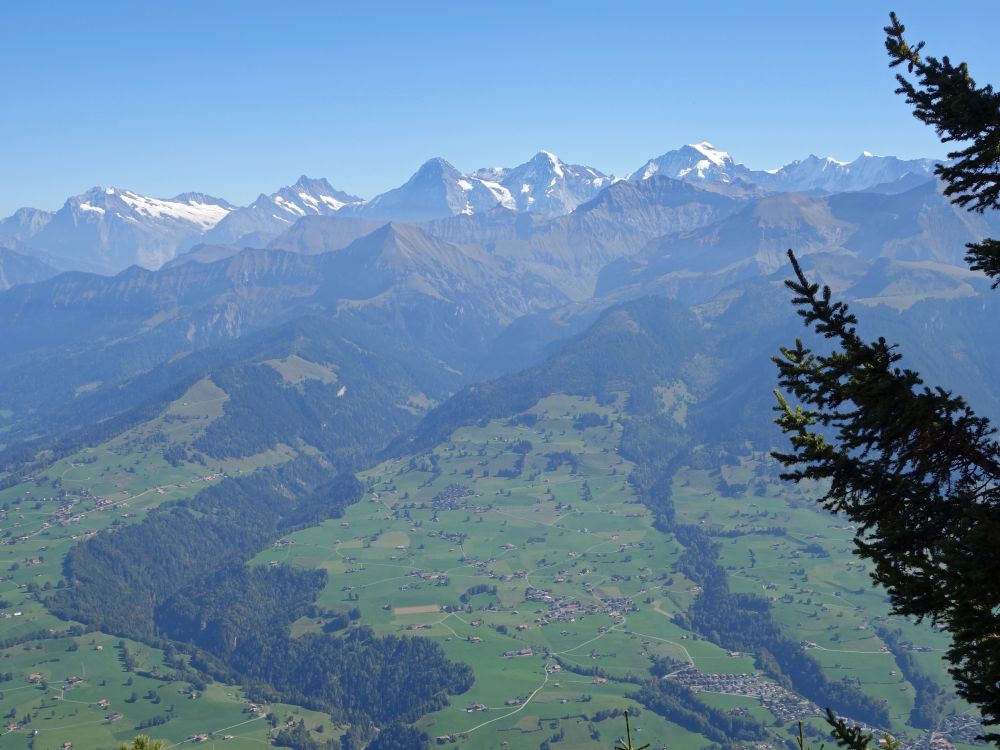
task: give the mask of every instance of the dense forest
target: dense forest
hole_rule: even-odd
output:
[[[340,739],[327,739],[310,732],[301,720],[291,726],[283,727],[274,738],[275,746],[291,748],[291,750],[358,750],[363,747],[369,750],[430,750],[430,740],[426,734],[407,724],[396,722],[377,729],[371,722],[363,721],[351,726]]]
[[[378,638],[365,628],[350,628],[342,634],[323,633],[291,638],[290,623],[307,612],[327,580],[324,571],[247,568],[246,561],[281,535],[341,514],[345,506],[359,499],[363,487],[351,474],[329,479],[330,465],[320,459],[300,459],[289,464],[211,486],[193,498],[152,512],[144,522],[102,534],[74,548],[64,566],[69,583],[46,602],[54,612],[112,633],[157,643],[165,639],[187,645],[193,654],[192,664],[208,674],[242,683],[262,699],[280,700],[330,712],[346,721],[407,722],[446,703],[448,693],[463,692],[473,683],[470,668],[447,661],[439,645],[425,639]]]
[[[360,496],[361,486],[353,476],[343,475],[330,480],[330,465],[318,459],[304,458],[279,467],[261,470],[247,477],[232,478],[204,490],[190,500],[173,503],[154,510],[143,522],[101,534],[75,548],[67,555],[64,571],[68,585],[49,598],[48,606],[58,614],[90,624],[112,633],[147,639],[157,636],[156,609],[183,587],[236,562],[244,562],[285,532],[335,516]]]

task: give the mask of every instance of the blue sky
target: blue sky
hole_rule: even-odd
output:
[[[219,2],[123,3],[22,2],[0,5],[0,83],[5,104],[0,122],[0,217],[25,204],[53,210],[67,197],[95,185],[114,185],[161,197],[196,189],[244,204],[305,174],[328,177],[335,187],[368,197],[403,182],[427,157],[442,155],[461,169],[521,163],[540,149],[620,175],[652,157],[686,142],[708,140],[753,168],[769,168],[813,152],[849,160],[865,150],[910,157],[945,153],[931,131],[911,117],[886,65],[881,29],[891,8],[898,9],[913,38],[925,38],[931,51],[967,60],[977,81],[1000,83],[1000,56],[996,48],[1000,3],[980,2],[656,2],[441,2],[261,3]]]

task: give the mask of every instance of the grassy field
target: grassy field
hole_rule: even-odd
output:
[[[310,727],[322,725],[336,737],[328,717],[295,707],[276,705],[265,706],[252,712],[238,688],[215,683],[200,690],[188,683],[167,678],[162,652],[133,642],[93,633],[73,638],[53,638],[2,651],[2,669],[13,677],[2,684],[4,719],[0,747],[20,748],[32,746],[38,750],[61,747],[64,742],[73,742],[77,748],[114,748],[141,732],[167,741],[168,747],[183,743],[191,736],[206,734],[232,748],[254,748],[265,742],[271,727],[266,714],[273,713],[280,722],[304,718]],[[122,653],[127,649],[133,668],[129,671]],[[151,720],[165,723],[144,727]],[[16,723],[19,728],[7,731],[10,723]]]
[[[62,560],[72,545],[111,525],[136,522],[161,503],[190,496],[219,479],[290,459],[295,453],[286,447],[238,461],[211,459],[191,451],[191,445],[222,412],[226,394],[207,379],[197,383],[156,418],[102,444],[57,461],[29,481],[0,492],[0,640],[20,639],[35,633],[44,637],[0,650],[0,673],[11,678],[0,683],[0,748],[59,748],[69,740],[78,748],[112,748],[141,731],[174,744],[193,735],[210,732],[234,735],[226,747],[239,748],[259,747],[271,728],[262,716],[245,714],[247,705],[236,687],[213,684],[201,693],[184,681],[172,680],[161,653],[131,641],[124,644],[138,663],[135,670],[159,677],[125,673],[118,639],[95,633],[74,637],[64,636],[70,624],[52,617],[38,599],[60,582]],[[163,452],[173,446],[185,448],[193,460],[169,463]],[[139,730],[143,723],[157,716],[167,722]],[[324,722],[332,732],[328,717],[310,717],[312,727]],[[290,707],[270,708],[284,720]]]
[[[383,633],[404,633],[437,639],[451,657],[474,666],[477,684],[450,706],[419,723],[433,737],[451,737],[460,748],[532,747],[544,741],[575,748],[608,748],[621,730],[621,720],[592,721],[599,712],[629,706],[629,677],[648,678],[652,656],[667,656],[711,675],[754,674],[753,655],[733,656],[673,622],[695,597],[691,582],[670,571],[682,549],[669,537],[652,530],[648,511],[637,503],[626,480],[633,467],[618,454],[620,406],[599,407],[591,400],[552,396],[531,409],[530,426],[511,419],[462,429],[428,454],[390,461],[365,473],[371,491],[343,517],[292,535],[259,556],[255,562],[324,568],[331,576],[319,604],[331,608],[359,607],[362,621]],[[888,701],[895,731],[917,734],[905,726],[915,695],[872,628],[889,612],[883,593],[873,588],[863,566],[851,556],[852,530],[815,507],[808,488],[797,490],[770,480],[776,468],[759,456],[715,471],[684,469],[676,477],[674,494],[679,521],[701,525],[712,534],[741,533],[719,539],[733,590],[761,593],[773,601],[776,617],[792,638],[816,644],[809,648],[831,678],[856,678],[868,693]],[[926,670],[946,681],[940,655],[947,639],[926,627],[892,621],[914,645]],[[701,748],[707,741],[644,711],[639,722],[645,740]],[[776,719],[756,698],[705,693],[710,703],[728,710],[746,710],[769,725]],[[579,429],[578,416],[586,413],[608,418],[608,424]],[[663,392],[664,408],[677,411],[678,394]],[[319,629],[323,621],[301,620],[296,632]],[[551,598],[531,601],[529,589]],[[956,700],[953,709],[963,713],[968,707]],[[531,655],[503,655],[529,649]]]
[[[289,564],[327,569],[331,581],[318,602],[328,608],[359,607],[362,621],[385,633],[404,633],[436,638],[451,657],[474,666],[477,684],[449,707],[426,718],[420,724],[431,736],[457,736],[462,747],[533,746],[561,731],[560,746],[607,748],[621,731],[621,719],[592,720],[596,714],[629,706],[626,695],[635,689],[621,678],[647,674],[652,654],[688,659],[689,649],[705,670],[746,668],[745,660],[734,660],[705,641],[671,639],[673,602],[641,604],[661,596],[654,577],[671,566],[681,549],[651,528],[647,510],[636,502],[626,479],[632,467],[618,455],[617,407],[602,408],[581,399],[558,397],[544,400],[533,411],[539,420],[531,427],[494,422],[482,428],[465,428],[429,455],[384,463],[363,476],[373,490],[341,518],[290,536],[256,558],[260,564]],[[637,726],[651,737],[671,736],[673,745],[696,748],[705,741],[644,711]],[[608,418],[612,425],[574,430],[574,417],[589,411]],[[548,454],[572,453],[572,461],[556,466]],[[597,667],[609,678],[571,672],[574,667],[588,672]],[[298,622],[299,632],[320,627],[320,622]],[[535,590],[539,601],[525,601],[527,589]]]
[[[892,655],[875,633],[874,626],[882,622],[904,631],[904,639],[925,652],[916,652],[925,671],[950,686],[941,656],[948,643],[947,637],[925,625],[917,626],[900,618],[888,619],[889,607],[883,591],[874,587],[863,562],[853,556],[853,531],[843,520],[816,510],[806,491],[760,481],[755,487],[759,494],[740,494],[728,498],[716,490],[720,478],[730,486],[755,485],[755,476],[766,475],[767,458],[760,456],[736,466],[711,471],[681,470],[675,479],[674,493],[680,521],[703,525],[710,533],[743,532],[741,536],[721,538],[721,561],[727,569],[732,589],[765,595],[773,604],[776,619],[799,640],[811,643],[810,651],[831,678],[856,678],[869,694],[888,701],[894,730],[902,731],[913,704],[914,692],[899,671]],[[956,698],[952,708],[962,713],[969,708]],[[785,529],[781,535],[761,533],[771,528]]]
[[[683,550],[670,536],[657,532],[626,479],[634,467],[619,454],[623,401],[599,407],[593,400],[561,396],[544,399],[522,418],[462,428],[430,453],[383,462],[362,476],[370,491],[342,517],[292,534],[258,555],[252,564],[323,568],[330,578],[317,604],[330,609],[360,609],[360,621],[381,633],[434,638],[451,658],[472,665],[476,678],[473,688],[418,724],[445,745],[477,750],[557,746],[566,750],[608,748],[623,731],[623,721],[610,713],[632,706],[633,679],[649,679],[653,657],[668,657],[718,681],[740,674],[771,685],[755,670],[753,654],[730,654],[676,622],[698,594],[694,585],[671,569]],[[57,462],[30,482],[0,492],[4,545],[0,547],[0,639],[44,631],[46,638],[0,650],[1,709],[18,728],[0,735],[0,749],[62,746],[109,748],[143,730],[174,745],[204,732],[234,748],[267,745],[271,725],[262,713],[250,713],[238,687],[213,684],[202,691],[170,674],[159,651],[99,634],[64,635],[67,624],[49,616],[36,598],[59,583],[61,559],[75,542],[112,524],[134,522],[162,502],[192,495],[209,482],[293,457],[288,447],[237,462],[218,462],[191,452],[191,445],[223,408],[226,395],[211,382],[199,382],[157,419],[104,444]],[[759,456],[713,470],[681,469],[673,489],[679,522],[698,524],[719,540],[732,589],[766,595],[789,636],[806,643],[831,678],[849,677],[890,704],[894,730],[904,732],[914,693],[873,631],[889,611],[883,593],[873,588],[863,565],[851,556],[852,529],[816,509],[808,492],[775,483],[769,459]],[[710,742],[644,709],[633,724],[642,743],[694,750]],[[929,628],[895,620],[924,670],[947,684],[940,653],[947,639]],[[760,700],[712,689],[701,694],[707,703],[727,711],[744,711],[771,726],[777,718]],[[302,718],[326,738],[338,736],[328,717],[287,706],[270,706],[279,721]],[[271,363],[294,386],[303,378],[336,376],[293,360]],[[685,393],[663,389],[663,408],[682,422]],[[168,446],[183,446],[192,460],[170,463],[162,454]],[[320,630],[324,620],[304,618],[293,625],[296,634]],[[126,673],[123,647],[136,665]],[[950,707],[961,714],[969,708],[956,700]],[[154,717],[166,723],[139,730]]]
[[[755,673],[753,655],[734,656],[677,625],[673,620],[695,597],[690,581],[670,571],[682,549],[669,537],[652,530],[648,511],[637,503],[626,479],[633,467],[618,454],[620,408],[569,397],[551,397],[530,411],[536,420],[529,426],[508,419],[462,429],[428,454],[389,461],[364,474],[371,491],[343,517],[290,536],[257,557],[257,564],[324,568],[331,580],[318,603],[329,608],[359,607],[362,621],[383,633],[404,633],[437,639],[451,657],[474,666],[475,687],[419,724],[433,737],[451,736],[461,748],[531,747],[562,733],[558,745],[606,749],[621,731],[621,720],[592,721],[599,712],[628,706],[629,676],[648,678],[652,655],[667,656],[712,675]],[[722,477],[731,487],[770,475],[766,460],[759,457],[719,471],[681,470],[674,491],[680,521],[704,525],[711,533],[782,527],[782,534],[751,533],[720,540],[733,589],[763,593],[774,601],[776,616],[792,637],[817,644],[810,649],[832,678],[857,678],[868,692],[889,702],[895,731],[904,731],[914,695],[871,628],[888,610],[882,593],[872,588],[864,568],[850,557],[851,531],[815,508],[806,495],[765,481],[760,497],[743,490],[727,498],[718,488]],[[696,748],[709,743],[645,711],[638,723],[647,739]],[[727,709],[753,708],[751,714],[771,725],[775,719],[756,699],[716,694],[711,700]],[[919,647],[942,649],[944,636],[902,622],[906,637]],[[583,413],[596,413],[609,424],[578,430],[573,424]],[[322,621],[301,620],[296,632],[320,629]],[[920,657],[940,662],[939,652]]]

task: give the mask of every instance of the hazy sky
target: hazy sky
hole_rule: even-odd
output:
[[[1000,83],[998,2],[731,2],[543,2],[274,2],[34,2],[0,4],[0,81],[4,105],[0,119],[0,217],[25,204],[53,210],[67,197],[95,185],[113,185],[160,197],[198,189],[242,204],[305,175],[327,177],[335,187],[368,197],[401,183],[428,157],[443,156],[461,169],[521,163],[541,148],[615,174],[628,173],[653,156],[688,142],[708,140],[753,168],[769,168],[813,152],[849,160],[864,150],[907,157],[942,155],[945,150],[896,95],[883,48],[882,28],[892,7],[899,11],[913,39],[925,38],[929,51],[967,60],[977,81]]]

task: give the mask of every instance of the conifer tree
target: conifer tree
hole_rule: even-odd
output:
[[[855,542],[858,553],[874,563],[873,577],[888,590],[895,614],[926,618],[949,631],[953,643],[946,654],[960,695],[981,709],[986,726],[1000,724],[1000,448],[990,421],[976,415],[963,399],[942,388],[925,386],[918,373],[900,366],[901,353],[883,338],[867,342],[856,333],[857,319],[843,302],[833,300],[829,288],[810,282],[789,250],[795,278],[787,282],[804,323],[833,343],[831,353],[816,353],[799,341],[776,358],[781,389],[799,402],[793,407],[778,390],[777,423],[790,438],[791,450],[773,454],[786,468],[783,479],[826,481],[828,489],[819,502],[829,510],[846,514],[857,526]],[[978,89],[966,65],[922,55],[923,43],[911,46],[904,37],[905,29],[893,13],[885,41],[892,67],[905,66],[907,74],[898,74],[899,88],[919,119],[935,127],[943,142],[956,141],[969,145],[948,155],[953,161],[936,169],[952,202],[977,212],[1000,207],[1000,97],[988,86]],[[989,239],[969,245],[968,263],[1000,283],[1000,241]],[[1000,733],[989,732],[985,738],[1000,742]]]
[[[916,118],[934,127],[942,142],[959,142],[967,145],[948,154],[949,163],[939,164],[935,171],[945,183],[944,192],[954,203],[980,213],[1000,206],[1000,175],[997,168],[1000,161],[1000,95],[989,85],[979,88],[970,74],[966,62],[954,66],[947,55],[940,59],[922,55],[924,41],[912,46],[904,39],[905,28],[894,12],[886,28],[886,48],[890,57],[890,67],[905,66],[907,75],[897,74],[899,85],[895,92],[905,96]],[[973,270],[979,270],[995,280],[994,288],[1000,284],[1000,241],[988,238],[980,242],[969,244],[966,259]]]

